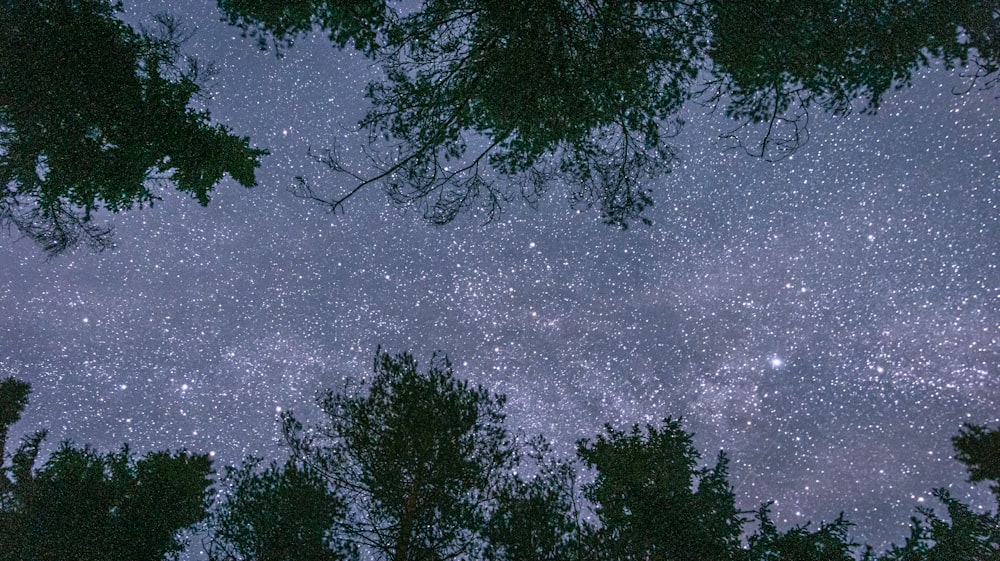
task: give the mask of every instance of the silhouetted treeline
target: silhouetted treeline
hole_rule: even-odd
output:
[[[339,47],[351,44],[375,60],[385,73],[366,90],[373,107],[360,123],[369,133],[370,172],[341,159],[336,148],[315,156],[355,185],[331,198],[301,177],[296,192],[337,210],[360,189],[379,183],[397,204],[419,203],[432,223],[447,223],[465,209],[479,206],[489,218],[518,193],[532,202],[554,187],[567,190],[573,206],[597,206],[606,222],[622,227],[644,218],[643,210],[653,202],[649,179],[671,170],[676,156],[668,141],[680,125],[676,115],[691,101],[728,115],[735,124],[722,136],[723,144],[768,159],[782,158],[806,142],[811,111],[843,115],[854,111],[875,112],[889,91],[908,85],[918,71],[935,64],[962,71],[968,88],[993,85],[1000,67],[1000,9],[995,2],[976,0],[624,0],[423,0],[419,6],[384,0],[217,0],[225,19],[257,38],[263,49],[273,44],[280,55],[298,36],[322,28]]]
[[[360,124],[368,133],[367,162],[344,162],[337,147],[310,154],[353,183],[346,192],[330,195],[314,183],[297,177],[293,192],[339,210],[355,192],[379,184],[396,204],[421,206],[430,222],[445,223],[476,206],[490,219],[516,196],[533,203],[553,188],[565,190],[573,207],[597,207],[607,223],[622,227],[647,218],[643,211],[654,202],[650,179],[671,170],[677,155],[669,140],[679,129],[678,111],[691,101],[731,117],[734,126],[722,135],[723,145],[769,159],[783,158],[807,140],[810,114],[817,111],[838,115],[875,111],[891,90],[909,85],[916,72],[936,64],[964,73],[967,88],[994,85],[1000,63],[1000,7],[986,0],[675,0],[671,1],[541,0],[427,0],[401,11],[385,0],[217,0],[224,19],[281,53],[299,36],[321,28],[340,47],[352,45],[374,59],[384,74],[366,88],[371,109]],[[171,184],[206,204],[212,187],[227,173],[246,187],[255,184],[254,171],[264,153],[192,107],[204,66],[179,53],[185,34],[168,16],[160,17],[160,30],[135,30],[115,18],[116,5],[107,0],[4,0],[0,8],[0,225],[37,241],[52,255],[84,243],[98,250],[111,244],[109,228],[90,222],[98,208],[116,212],[155,202],[154,184]]]
[[[179,52],[186,33],[168,16],[160,16],[157,29],[136,31],[115,17],[119,6],[106,0],[3,0],[0,5],[0,226],[38,242],[51,256],[82,244],[98,251],[112,245],[111,228],[91,222],[92,214],[101,209],[117,212],[153,204],[158,198],[154,188],[171,185],[195,198],[202,205],[208,204],[210,192],[226,173],[247,188],[255,184],[255,169],[265,151],[251,148],[248,139],[231,134],[225,126],[210,124],[208,112],[191,107],[200,90],[198,81],[209,68]]]
[[[765,503],[752,513],[737,510],[724,452],[706,465],[679,419],[621,429],[608,425],[595,437],[578,441],[576,458],[557,458],[544,439],[510,432],[504,425],[504,397],[457,379],[448,360],[435,357],[424,372],[408,354],[394,356],[378,351],[371,380],[321,395],[322,422],[306,426],[291,413],[283,414],[282,427],[291,455],[282,463],[249,458],[242,466],[226,468],[220,500],[208,511],[211,464],[205,455],[157,452],[135,461],[127,449],[105,455],[65,443],[40,467],[35,465],[44,432],[28,437],[4,463],[0,491],[0,559],[160,559],[184,546],[177,532],[200,527],[212,561],[358,560],[417,561],[454,559],[504,561],[832,561],[859,559],[887,561],[989,561],[1000,557],[1000,518],[994,513],[977,513],[942,489],[933,491],[947,516],[920,506],[906,541],[879,555],[850,539],[851,523],[842,516],[830,522],[778,529]],[[969,425],[954,439],[958,456],[969,468],[973,481],[992,480],[1000,462],[1000,429]],[[10,378],[0,383],[0,428],[5,432],[26,404],[29,387]]]
[[[125,444],[118,452],[100,453],[88,447],[78,448],[65,441],[39,466],[38,461],[40,447],[46,435],[44,430],[26,437],[10,456],[4,450],[0,488],[0,561],[154,561],[182,551],[186,544],[177,533],[205,519],[210,505],[211,462],[208,456],[188,453],[152,452],[137,461]],[[25,383],[10,378],[0,381],[0,435],[5,436],[11,424],[17,420],[26,403],[30,387]]]

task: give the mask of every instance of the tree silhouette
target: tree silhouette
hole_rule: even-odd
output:
[[[0,464],[4,463],[2,453],[6,448],[6,440],[10,426],[17,422],[28,402],[28,397],[30,393],[30,385],[25,382],[9,377],[0,381]]]
[[[574,206],[598,206],[606,222],[625,227],[653,202],[644,181],[671,168],[675,151],[663,141],[677,130],[671,117],[688,98],[704,42],[696,31],[704,26],[705,9],[695,3],[579,3],[549,0],[540,2],[427,2],[421,11],[401,17],[382,3],[363,4],[368,15],[359,45],[385,68],[388,80],[371,84],[368,91],[374,107],[361,123],[384,152],[369,151],[376,174],[366,177],[349,169],[335,148],[317,156],[333,170],[350,175],[358,183],[346,195],[325,199],[302,177],[294,192],[340,210],[346,200],[368,185],[381,184],[398,205],[423,204],[427,220],[447,224],[462,211],[479,205],[490,219],[517,193],[534,202],[553,183],[569,184]],[[345,45],[342,29],[355,27],[359,19],[338,2],[321,2],[313,13],[280,2],[219,2],[231,22],[281,40],[321,24]]]
[[[947,514],[920,505],[905,542],[877,556],[849,539],[850,524],[842,515],[832,522],[780,529],[770,516],[770,502],[761,506],[753,516],[753,532],[746,532],[728,480],[728,458],[721,452],[712,467],[699,467],[700,455],[679,419],[620,431],[608,425],[595,438],[578,440],[576,457],[589,471],[590,482],[577,488],[577,463],[555,457],[549,444],[540,436],[518,449],[503,425],[504,398],[456,379],[448,361],[435,358],[424,373],[409,354],[391,355],[378,350],[370,383],[328,392],[319,400],[327,419],[307,428],[290,414],[283,415],[283,429],[293,455],[282,464],[250,458],[238,468],[227,468],[221,497],[207,523],[209,559],[213,561],[355,561],[360,558],[399,561],[442,561],[450,559],[516,561],[1000,561],[1000,514],[979,512],[939,488],[933,492]],[[26,437],[0,467],[0,560],[156,560],[177,556],[185,544],[179,533],[207,517],[211,472],[208,456],[156,451],[136,460],[126,446],[108,455],[63,443],[41,466],[37,466],[45,431]],[[968,424],[954,440],[960,457],[979,479],[990,479],[991,453],[993,430]],[[23,412],[31,386],[10,377],[0,382],[0,428],[8,428]]]
[[[969,482],[974,483],[986,480],[993,483],[990,488],[997,498],[1000,506],[1000,429],[989,430],[985,425],[975,425],[966,423],[957,435],[952,440],[956,453],[956,459],[965,464],[969,472]]]
[[[116,453],[100,454],[88,447],[76,448],[66,441],[39,467],[35,466],[45,432],[41,431],[25,439],[13,455],[9,465],[4,463],[0,480],[0,534],[3,538],[0,560],[90,560],[155,561],[182,550],[185,545],[178,533],[205,518],[209,501],[211,463],[207,455],[194,455],[186,453],[153,452],[135,461],[126,446]],[[5,410],[13,402],[19,414],[24,407],[24,383],[5,380],[0,395]]]
[[[578,444],[578,456],[588,466],[596,469],[596,480],[585,488],[586,497],[594,504],[601,527],[594,533],[598,558],[617,561],[702,561],[731,559],[738,550],[742,524],[727,477],[727,459],[721,452],[713,469],[697,469],[697,462],[700,456],[678,420],[666,418],[662,427],[647,425],[643,431],[636,424],[629,432],[619,431],[610,426],[593,441],[583,440]]]
[[[934,491],[934,496],[946,506],[948,520],[940,519],[931,508],[917,507],[921,518],[913,517],[910,534],[903,546],[893,546],[884,556],[880,557],[880,561],[995,561],[1000,558],[1000,515],[973,512],[969,507],[951,496],[947,490],[942,488]]]
[[[326,482],[310,469],[290,460],[281,467],[273,463],[264,470],[258,470],[259,460],[246,462],[240,469],[227,469],[226,480],[231,489],[216,509],[210,523],[212,534],[209,550],[209,558],[214,561],[290,561],[297,560],[320,561],[335,561],[357,558],[356,551],[339,543],[333,542],[329,533],[338,519],[344,516],[345,505],[327,489]]]
[[[571,464],[551,459],[551,448],[539,437],[531,442],[531,457],[535,460],[536,468],[528,477],[514,476],[501,487],[497,497],[497,504],[490,518],[486,532],[488,547],[486,558],[492,561],[561,561],[579,558],[583,548],[575,484],[576,473]]]
[[[249,147],[248,139],[232,135],[224,125],[210,125],[208,112],[189,107],[199,90],[197,81],[205,66],[181,56],[179,46],[185,35],[170,18],[161,16],[159,32],[137,32],[113,16],[120,7],[105,0],[13,0],[0,4],[0,103],[0,224],[36,241],[51,255],[62,253],[82,243],[98,251],[112,245],[110,228],[91,223],[92,214],[100,209],[116,212],[152,204],[158,197],[151,188],[156,184],[171,184],[207,205],[210,191],[227,173],[246,188],[255,185],[255,170],[266,151]]]
[[[854,525],[845,520],[842,514],[833,522],[821,524],[817,530],[809,531],[809,524],[796,526],[784,532],[779,531],[770,517],[769,504],[760,507],[755,514],[755,520],[758,526],[756,532],[748,538],[748,546],[742,558],[748,561],[791,560],[800,561],[853,561],[857,558],[852,553],[852,548],[859,546],[848,539],[848,529]]]
[[[914,73],[938,60],[948,67],[974,67],[973,74],[994,75],[1000,56],[996,46],[999,14],[997,6],[973,0],[946,3],[936,0],[897,2],[826,0],[787,0],[737,1],[711,0],[713,20],[711,45],[708,54],[712,62],[712,78],[708,82],[713,102],[723,101],[726,114],[739,124],[723,137],[752,154],[774,160],[792,153],[808,139],[809,110],[814,107],[841,117],[853,111],[875,112],[889,91],[910,85]],[[760,124],[760,139],[748,143],[746,131]],[[979,28],[979,34],[966,31]]]
[[[317,27],[328,31],[330,40],[343,49],[350,41],[356,48],[370,53],[376,48],[376,34],[386,24],[387,10],[385,0],[302,0],[291,2],[284,0],[218,0],[218,6],[229,24],[239,27],[246,36],[257,38],[261,50],[266,50],[270,44],[274,46],[278,55],[293,44],[295,36],[305,34]]]
[[[694,3],[578,3],[558,0],[472,3],[451,0],[427,3],[416,13],[388,19],[379,36],[384,39],[372,53],[384,69],[388,79],[370,84],[368,91],[373,107],[362,122],[375,146],[369,151],[376,173],[367,177],[350,170],[333,149],[319,157],[333,170],[353,176],[356,186],[336,199],[324,199],[301,177],[295,192],[339,209],[348,198],[370,184],[381,183],[393,201],[401,205],[422,204],[429,222],[450,223],[461,211],[479,206],[490,219],[517,193],[534,202],[552,184],[568,184],[574,206],[597,206],[606,222],[622,227],[639,218],[651,201],[645,181],[672,166],[675,152],[665,141],[677,128],[670,118],[688,98],[705,43],[697,30],[704,27],[705,10]]]
[[[338,147],[312,154],[336,173],[347,175],[354,187],[330,198],[306,178],[298,177],[293,192],[339,211],[351,196],[371,185],[381,185],[395,204],[421,207],[428,221],[446,224],[463,211],[478,207],[491,220],[515,196],[534,202],[553,186],[567,189],[572,206],[596,206],[606,222],[621,227],[644,218],[643,210],[653,203],[649,180],[670,170],[677,154],[667,142],[680,124],[676,117],[684,103],[694,100],[731,117],[736,125],[721,136],[725,144],[771,160],[786,156],[806,142],[811,109],[842,116],[853,111],[876,111],[888,91],[908,85],[916,72],[935,63],[962,68],[972,83],[993,84],[1000,68],[1000,7],[981,0],[884,2],[877,0],[730,0],[622,1],[518,0],[514,2],[431,0],[398,11],[385,2],[218,0],[228,19],[263,40],[287,46],[293,37],[321,26],[340,47],[352,42],[381,65],[386,78],[370,83],[367,92],[373,107],[360,124],[368,133],[365,164],[344,160]]]
[[[374,376],[365,394],[328,392],[320,401],[327,418],[324,425],[307,430],[291,415],[285,415],[285,432],[295,454],[324,477],[333,490],[350,505],[348,519],[334,527],[336,532],[377,558],[396,561],[438,560],[470,556],[477,548],[497,483],[514,461],[514,451],[503,425],[503,396],[491,396],[487,390],[455,380],[449,362],[436,359],[426,373],[419,373],[413,357],[404,354],[393,357],[379,350],[375,359]]]

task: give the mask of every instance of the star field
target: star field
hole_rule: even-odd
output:
[[[305,420],[316,420],[315,392],[367,374],[377,345],[391,352],[410,351],[423,363],[438,349],[450,355],[459,375],[508,395],[508,428],[546,434],[567,455],[576,439],[594,435],[605,421],[619,426],[681,415],[707,462],[722,448],[729,453],[738,506],[749,510],[770,499],[781,525],[833,519],[842,510],[857,526],[851,536],[880,550],[904,538],[910,515],[940,485],[982,509],[992,503],[984,489],[971,489],[949,443],[963,422],[1000,423],[1000,123],[996,90],[953,95],[961,79],[945,72],[926,72],[888,99],[877,115],[813,118],[810,142],[790,158],[769,164],[712,142],[730,123],[689,106],[684,130],[675,141],[681,160],[654,188],[653,226],[619,231],[602,226],[596,212],[575,212],[555,188],[535,210],[514,202],[494,224],[469,215],[441,228],[389,205],[377,187],[350,200],[345,213],[336,215],[286,192],[296,174],[336,194],[351,186],[306,156],[306,150],[341,143],[360,166],[362,137],[350,129],[364,113],[363,86],[378,73],[361,55],[338,51],[321,37],[299,41],[280,61],[220,22],[212,1],[168,6],[197,32],[188,49],[220,67],[205,103],[215,119],[269,150],[252,191],[226,180],[206,209],[170,190],[154,208],[113,216],[120,248],[103,254],[76,254],[47,261],[30,242],[6,236],[0,244],[0,374],[32,383],[31,405],[12,438],[48,426],[50,448],[65,438],[111,450],[127,440],[137,452],[166,448],[213,452],[218,470],[248,454],[280,456],[277,414],[293,408]],[[129,2],[126,16],[139,23],[168,4]]]

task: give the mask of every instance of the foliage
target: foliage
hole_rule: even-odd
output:
[[[358,49],[368,52],[374,51],[377,31],[386,23],[386,0],[302,0],[291,2],[284,0],[218,0],[218,5],[228,23],[240,28],[245,36],[256,37],[261,49],[265,51],[271,42],[280,56],[284,49],[292,45],[295,36],[307,33],[318,27],[328,31],[330,40],[343,49],[350,41]]]
[[[180,55],[179,46],[185,36],[174,21],[161,16],[161,32],[136,31],[114,17],[120,7],[105,0],[14,0],[0,3],[0,98],[0,225],[12,228],[41,245],[51,255],[62,253],[83,242],[96,251],[111,246],[111,229],[91,223],[92,214],[99,209],[117,212],[152,204],[158,198],[150,188],[155,183],[171,184],[206,206],[210,192],[226,173],[247,188],[255,184],[255,170],[266,151],[250,148],[248,139],[235,136],[223,125],[210,125],[208,112],[191,109],[190,102],[199,92],[198,79],[204,67]]]
[[[946,489],[936,489],[933,495],[946,506],[948,521],[937,516],[930,508],[922,507],[917,509],[922,518],[912,518],[911,533],[903,546],[894,546],[882,557],[880,561],[995,561],[1000,558],[1000,515],[973,512],[968,506],[953,498]]]
[[[448,223],[463,211],[479,208],[490,220],[518,194],[532,204],[553,186],[567,188],[572,206],[596,206],[607,223],[620,227],[645,219],[643,211],[653,203],[649,181],[671,170],[677,156],[668,141],[681,124],[678,115],[685,102],[695,100],[734,119],[735,127],[722,135],[723,142],[769,160],[787,156],[807,141],[811,109],[842,116],[855,110],[875,112],[888,92],[909,85],[915,73],[934,64],[963,69],[971,83],[993,84],[1000,68],[1000,8],[991,0],[885,2],[878,0],[631,0],[611,2],[604,0],[428,0],[396,10],[383,0],[356,3],[339,1],[218,0],[229,21],[286,46],[294,36],[321,26],[340,47],[351,41],[379,64],[385,77],[370,83],[367,92],[373,107],[360,124],[367,131],[370,172],[356,171],[336,147],[316,156],[332,170],[348,176],[355,185],[337,197],[324,197],[307,179],[299,177],[294,192],[338,211],[350,197],[371,184],[381,185],[396,204],[420,207],[430,223]]]
[[[238,468],[228,468],[214,513],[208,518],[212,465],[207,455],[156,451],[136,460],[126,446],[107,455],[65,442],[38,467],[45,431],[28,436],[0,467],[0,560],[151,561],[174,557],[186,546],[182,532],[207,518],[208,554],[211,561],[354,561],[363,558],[403,561],[441,561],[451,559],[506,561],[839,561],[1000,561],[1000,514],[975,511],[942,488],[933,492],[947,514],[918,506],[908,539],[876,558],[868,547],[858,556],[843,514],[831,522],[780,529],[770,516],[771,503],[762,505],[753,516],[754,530],[741,545],[745,523],[728,480],[728,458],[721,452],[712,467],[698,467],[701,457],[681,421],[667,418],[662,424],[619,430],[608,425],[594,438],[577,442],[577,456],[591,482],[578,487],[575,462],[556,458],[550,445],[540,436],[519,447],[504,428],[503,397],[456,379],[448,360],[435,358],[424,373],[410,355],[376,352],[373,379],[350,390],[329,391],[319,399],[326,417],[323,424],[306,427],[289,413],[282,420],[292,456],[282,464],[251,458]],[[968,424],[954,440],[960,459],[970,467],[974,480],[990,478],[993,430]],[[10,377],[0,382],[0,427],[7,428],[23,413],[31,386]]]
[[[986,426],[965,424],[958,435],[953,438],[953,445],[956,451],[956,459],[965,464],[969,472],[969,481],[975,483],[986,480],[993,482],[991,489],[996,496],[1000,505],[1000,429],[988,430]]]
[[[486,532],[488,547],[487,558],[496,561],[557,561],[577,558],[582,548],[578,508],[576,504],[575,471],[570,463],[551,460],[551,447],[539,437],[531,442],[532,457],[536,463],[536,471],[527,477],[515,476],[502,486],[497,496],[497,505],[490,518]]]
[[[821,524],[817,530],[809,531],[809,524],[796,526],[784,532],[779,531],[770,517],[770,503],[761,506],[755,514],[755,520],[758,526],[757,531],[748,538],[748,547],[744,554],[747,561],[780,561],[784,560],[807,561],[855,561],[851,549],[859,545],[848,540],[848,531],[852,524],[845,520],[842,513],[834,522]]]
[[[18,421],[27,404],[30,391],[30,385],[13,377],[9,377],[0,381],[0,463],[3,462],[3,452],[6,447],[6,443],[9,427]]]
[[[0,535],[4,540],[0,560],[88,560],[155,561],[181,551],[185,545],[178,533],[202,520],[206,516],[209,499],[211,463],[207,455],[194,455],[186,453],[153,452],[135,461],[126,446],[116,453],[100,454],[88,447],[77,448],[65,441],[40,468],[35,465],[45,432],[41,431],[25,439],[13,455],[10,465],[4,465],[0,479]],[[15,393],[23,409],[26,384],[5,380],[3,398]],[[5,391],[17,383],[16,392]]]
[[[385,156],[369,152],[378,171],[368,179],[349,171],[333,150],[321,159],[334,170],[354,175],[359,184],[345,196],[325,202],[335,211],[355,192],[371,183],[382,183],[392,200],[403,205],[425,202],[425,218],[436,224],[448,223],[462,211],[479,205],[490,219],[517,193],[536,201],[550,183],[567,183],[574,205],[597,206],[607,222],[624,228],[652,203],[645,180],[672,167],[675,152],[663,141],[675,131],[671,117],[688,98],[705,43],[696,30],[704,26],[704,9],[685,2],[580,3],[560,0],[501,2],[434,0],[413,13],[386,19],[378,48],[371,52],[386,73],[386,80],[370,84],[367,95],[374,105],[361,124]],[[306,181],[300,180],[298,194],[323,201]]]
[[[394,357],[379,351],[374,362],[374,375],[365,395],[329,392],[320,401],[327,418],[324,425],[308,431],[290,415],[285,415],[285,431],[294,452],[323,476],[334,491],[350,505],[348,518],[334,528],[337,534],[381,559],[403,561],[468,556],[475,550],[500,478],[513,464],[515,454],[503,424],[503,396],[492,397],[486,389],[455,380],[449,361],[435,360],[426,373],[419,373],[413,357],[404,354]]]
[[[888,91],[910,85],[915,72],[941,60],[947,67],[967,66],[974,61],[988,66],[991,55],[978,56],[962,30],[969,29],[974,18],[983,17],[994,20],[992,28],[979,36],[993,42],[1000,12],[975,0],[944,4],[938,0],[893,2],[826,0],[768,0],[751,2],[712,0],[712,45],[709,51],[713,76],[709,83],[715,90],[714,102],[725,98],[725,113],[740,124],[724,137],[753,154],[774,160],[793,152],[806,141],[810,107],[814,106],[840,117],[858,109],[871,113],[878,109]],[[767,126],[761,139],[751,145],[744,145],[740,130],[761,122]]]
[[[608,424],[595,441],[581,440],[578,446],[578,456],[588,466],[596,469],[596,480],[584,488],[586,497],[594,504],[600,527],[595,536],[598,555],[614,561],[641,560],[655,561],[680,560],[702,561],[730,559],[738,549],[742,524],[727,477],[727,458],[721,452],[713,469],[695,467],[700,456],[692,444],[691,435],[683,430],[681,421],[666,418],[662,427],[647,425],[643,431],[635,424],[629,432],[616,430]]]
[[[258,470],[259,460],[251,460],[238,469],[228,468],[226,478],[230,491],[217,507],[211,521],[212,538],[208,557],[214,561],[246,560],[251,561],[290,561],[302,559],[313,561],[333,561],[356,558],[356,552],[333,541],[328,533],[337,520],[344,515],[345,506],[336,496],[329,492],[323,479],[307,467],[290,460],[282,466],[273,463],[264,470]]]

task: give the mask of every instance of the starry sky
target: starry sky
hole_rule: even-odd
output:
[[[356,156],[365,137],[353,128],[366,110],[363,87],[379,70],[357,53],[336,50],[321,36],[299,40],[281,61],[221,22],[213,1],[126,2],[124,18],[136,25],[167,9],[196,31],[186,50],[219,66],[204,102],[215,119],[271,151],[258,172],[259,186],[247,191],[229,180],[218,186],[207,209],[168,189],[154,208],[111,217],[120,247],[102,254],[77,253],[48,261],[31,242],[6,235],[0,242],[0,371],[33,384],[32,403],[12,437],[48,426],[50,447],[67,438],[109,451],[128,441],[137,453],[164,448],[211,452],[220,468],[250,454],[279,457],[277,416],[289,408],[306,421],[321,420],[312,400],[317,391],[369,374],[375,348],[411,352],[424,363],[436,349],[450,355],[459,375],[508,396],[508,427],[547,435],[567,455],[578,438],[593,436],[606,421],[621,426],[681,416],[707,460],[727,450],[739,507],[750,509],[770,499],[782,525],[833,519],[841,511],[858,524],[851,537],[880,549],[905,537],[909,517],[937,485],[983,509],[992,503],[985,490],[970,488],[949,444],[963,422],[1000,423],[1000,105],[996,90],[953,95],[963,83],[955,72],[924,71],[909,89],[890,95],[877,115],[813,118],[810,142],[792,157],[773,164],[724,149],[712,140],[732,124],[693,105],[683,111],[688,124],[674,141],[681,159],[675,171],[654,184],[653,226],[619,231],[602,225],[596,212],[571,210],[564,194],[554,189],[536,210],[515,202],[491,225],[472,213],[440,228],[390,205],[376,187],[350,200],[345,213],[335,215],[286,191],[295,175],[303,175],[331,196],[352,186],[306,157],[306,150],[339,143]]]

